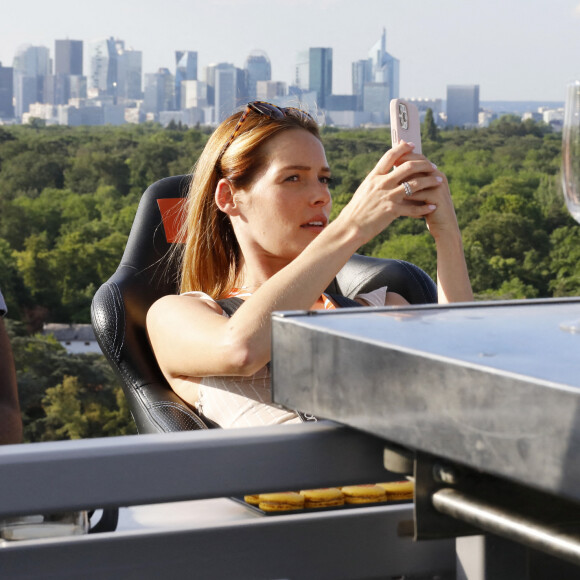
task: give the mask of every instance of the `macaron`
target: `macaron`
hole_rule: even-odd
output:
[[[386,501],[386,493],[383,488],[375,484],[362,484],[358,485],[343,486],[341,490],[345,497],[345,502],[348,504],[360,504],[380,502]]]
[[[344,496],[341,490],[337,488],[320,488],[318,489],[301,490],[300,493],[305,499],[304,508],[320,508],[344,505]]]
[[[268,493],[260,494],[258,508],[267,512],[272,512],[296,510],[303,509],[305,501],[304,496],[295,492],[279,492],[275,493]]]
[[[393,482],[379,483],[377,484],[386,491],[387,500],[412,500],[414,495],[414,484],[412,481],[405,480]]]
[[[244,501],[249,504],[254,506],[258,506],[259,502],[259,494],[251,494],[247,495],[244,495]]]

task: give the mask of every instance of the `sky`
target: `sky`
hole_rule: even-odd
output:
[[[54,57],[54,39],[93,40],[112,36],[125,41],[125,47],[143,51],[143,73],[154,72],[162,66],[174,71],[174,50],[193,50],[198,52],[199,69],[213,62],[229,62],[242,68],[248,53],[257,49],[265,51],[271,60],[273,80],[292,82],[296,52],[312,47],[333,47],[333,93],[351,94],[351,62],[368,57],[368,51],[380,37],[383,27],[387,30],[387,51],[400,60],[400,97],[445,98],[447,84],[480,84],[480,100],[564,101],[566,83],[580,76],[580,0],[99,0],[95,2],[76,0],[4,0],[0,16],[0,63],[10,67],[17,48],[25,44],[48,47]]]

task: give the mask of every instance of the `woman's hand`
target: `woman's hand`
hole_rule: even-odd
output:
[[[461,236],[446,177],[422,155],[413,153],[413,144],[401,142],[383,156],[355,193],[336,221],[344,217],[348,223],[358,226],[363,234],[363,243],[369,241],[399,216],[425,218],[427,226],[436,243],[437,249],[437,276],[439,303],[471,301],[473,297],[463,251]]]
[[[461,236],[447,180],[444,174],[439,171],[432,164],[433,170],[428,176],[435,179],[436,184],[430,187],[424,187],[425,183],[421,177],[413,176],[408,182],[412,192],[408,199],[411,203],[422,204],[436,209],[424,215],[428,229],[435,241],[437,249],[437,267],[438,301],[442,303],[472,301],[473,297],[463,250]],[[400,158],[401,167],[411,161],[417,161],[425,158],[421,155],[412,153]]]
[[[441,172],[437,170],[435,165],[432,165],[434,172],[429,176],[435,179],[436,185],[430,188],[421,188],[421,180],[416,180],[412,178],[408,183],[412,193],[408,198],[409,202],[414,203],[419,203],[437,207],[433,211],[425,215],[426,224],[431,234],[436,240],[442,235],[450,234],[457,235],[459,231],[457,220],[446,176]],[[425,159],[424,156],[412,153],[402,158],[405,162],[412,159],[416,160]]]
[[[352,227],[357,227],[365,244],[383,230],[398,217],[405,216],[418,218],[427,217],[437,210],[437,203],[443,196],[444,188],[436,195],[438,189],[444,182],[442,175],[424,156],[412,154],[413,144],[401,142],[384,155],[359,187],[336,221],[343,221]],[[409,197],[403,183],[409,184],[413,193]]]

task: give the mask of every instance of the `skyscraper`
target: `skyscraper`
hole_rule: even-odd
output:
[[[83,41],[79,40],[67,40],[55,40],[55,67],[54,71],[55,75],[63,74],[68,75],[83,75]]]
[[[236,68],[232,66],[231,68],[226,68],[216,69],[215,73],[214,98],[216,117],[216,121],[219,123],[226,119],[234,110],[236,106],[237,73]]]
[[[326,105],[327,98],[332,94],[332,66],[333,62],[332,55],[332,48],[309,48],[309,90],[316,92],[317,98],[317,103],[319,108],[324,109]]]
[[[356,96],[356,110],[363,110],[363,103],[364,87],[366,83],[373,82],[372,67],[372,63],[371,59],[363,59],[352,63],[352,94]]]
[[[89,88],[97,89],[99,93],[113,96],[116,90],[117,76],[117,50],[115,38],[111,38],[94,41],[89,44],[90,66]]]
[[[14,58],[13,64],[14,72],[22,74],[26,76],[42,76],[51,74],[52,70],[52,64],[48,48],[43,46],[34,46],[26,45],[19,48]]]
[[[479,102],[479,85],[449,85],[447,88],[447,125],[451,127],[457,126],[460,127],[478,124]]]
[[[369,58],[371,62],[373,82],[378,83],[386,83],[389,87],[390,99],[399,98],[399,60],[395,58],[386,51],[386,28],[383,29],[381,37],[371,49],[369,53]]]
[[[117,90],[115,95],[123,99],[135,100],[143,98],[142,87],[142,52],[123,48],[125,43],[117,43]]]
[[[287,92],[287,87],[286,83],[279,81],[258,81],[256,85],[256,99],[263,100],[274,102],[277,98],[286,96]]]
[[[174,75],[166,68],[160,68],[157,73],[145,74],[144,108],[146,112],[157,114],[161,111],[174,110]]]
[[[207,94],[208,104],[215,106],[215,111],[214,120],[219,123],[235,110],[236,106],[247,99],[247,93],[244,80],[245,75],[243,70],[235,67],[232,63],[214,63],[209,65],[205,69],[205,75],[207,86]]]
[[[13,61],[15,109],[15,115],[20,118],[23,113],[28,112],[30,104],[37,102],[44,102],[44,90],[46,78],[52,73],[52,64],[47,47],[26,45],[18,49]]]
[[[175,54],[176,69],[175,76],[175,103],[177,109],[184,108],[182,104],[182,82],[187,81],[197,81],[198,55],[196,51],[176,51]]]
[[[13,96],[14,92],[13,87],[13,67],[3,67],[0,61],[0,118],[13,118],[15,113],[13,103]]]
[[[264,51],[256,50],[250,53],[246,60],[244,68],[246,72],[246,79],[247,95],[250,100],[255,100],[257,95],[257,81],[267,81],[271,80],[271,64],[267,55]]]
[[[181,82],[181,103],[178,108],[182,109],[199,108],[203,108],[208,106],[208,88],[207,83],[197,80],[186,80]]]
[[[295,86],[304,91],[309,91],[309,84],[310,80],[309,75],[309,51],[299,51],[296,56],[295,75],[294,82]]]
[[[78,95],[77,87],[81,79],[86,80],[82,75],[83,71],[83,40],[55,40],[55,60],[54,75],[46,77],[44,89],[44,102],[56,105],[66,104],[73,94],[71,91],[71,86],[75,87],[74,96]]]

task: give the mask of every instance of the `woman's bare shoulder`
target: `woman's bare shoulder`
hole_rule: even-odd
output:
[[[208,295],[201,292],[192,292],[179,295],[175,294],[166,295],[158,299],[150,308],[148,314],[148,319],[151,317],[158,318],[162,318],[169,315],[182,315],[187,316],[188,313],[197,313],[210,310],[218,314],[222,314],[222,309],[217,302]]]

